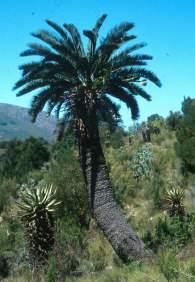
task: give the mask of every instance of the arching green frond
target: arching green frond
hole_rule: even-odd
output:
[[[130,92],[135,95],[138,95],[149,101],[151,101],[151,97],[143,88],[138,85],[134,83],[128,83],[128,87],[127,87]]]
[[[141,68],[136,67],[133,67],[129,68],[123,68],[116,70],[115,69],[112,75],[115,77],[118,77],[123,80],[130,82],[139,82],[141,78],[145,78],[149,80],[158,86],[161,87],[162,84],[161,83],[159,79],[154,73],[150,71],[140,67]]]
[[[126,48],[122,51],[120,52],[116,55],[115,54],[115,58],[119,58],[130,54],[131,53],[144,47],[148,44],[144,43],[141,43],[139,44],[135,44],[131,46]]]
[[[39,56],[45,56],[45,54],[43,54],[42,50],[40,51],[32,49],[28,49],[24,51],[19,55],[23,57],[24,56],[34,56],[32,55]]]
[[[43,109],[47,104],[47,111],[48,115],[50,115],[54,108],[58,106],[63,104],[66,103],[66,98],[64,94],[64,91],[62,87],[49,87],[39,92],[39,94],[35,95],[32,101],[31,106],[30,113],[32,117],[32,120],[34,123],[38,115]]]
[[[29,62],[31,63],[26,63],[19,66],[18,69],[23,71],[22,74],[24,76],[28,73],[32,71],[34,70],[32,69],[35,69],[42,64],[40,63],[42,62]]]
[[[84,56],[84,50],[83,45],[79,32],[76,27],[72,24],[64,24],[64,26],[68,31],[71,35],[74,45],[75,48],[80,56]]]
[[[55,115],[57,119],[59,119],[61,110],[64,103],[64,99],[63,98],[60,102],[60,99],[56,105],[56,107],[54,111],[55,111]]]
[[[50,97],[49,101],[48,99],[47,108],[47,115],[50,116],[52,112],[57,105],[59,100],[59,98],[55,97]]]
[[[96,23],[95,27],[91,30],[84,30],[83,33],[85,36],[89,38],[88,47],[88,53],[90,57],[94,54],[96,46],[96,44],[98,36],[99,29],[100,29],[107,16],[106,14],[105,14],[101,16]]]
[[[144,42],[143,43],[135,44],[129,47],[128,47],[123,51],[121,51],[127,54],[131,53],[144,47],[148,44]]]
[[[138,66],[142,66],[148,64],[144,61],[147,60],[151,60],[152,58],[152,56],[143,54],[144,55],[129,55],[123,52],[122,54],[117,55],[113,57],[110,61],[112,65],[113,71],[115,70],[113,69],[118,69],[124,67]]]
[[[162,84],[161,83],[158,77],[151,71],[146,69],[140,68],[141,69],[135,68],[137,69],[131,69],[129,73],[131,74],[132,73],[136,74],[140,77],[138,78],[145,78],[149,80],[158,86],[161,87]]]
[[[68,130],[71,125],[72,128],[74,121],[74,119],[72,113],[69,111],[65,111],[63,115],[59,120],[58,124],[57,125],[57,137],[58,141],[62,140],[64,135],[66,131],[67,130]]]
[[[99,119],[113,126],[114,125],[116,126],[121,119],[119,111],[120,107],[109,98],[109,97],[105,95],[104,94],[102,98],[97,100],[97,112]]]
[[[107,14],[103,14],[97,21],[94,28],[92,30],[96,35],[99,31],[107,16]]]
[[[76,71],[73,67],[68,61],[67,64],[57,64],[49,62],[43,62],[45,63],[41,63],[34,65],[36,64],[24,66],[20,67],[23,68],[26,73],[23,77],[22,79],[21,79],[15,84],[14,89],[16,89],[20,87],[33,80],[40,79],[54,79],[58,80],[59,83],[62,82],[66,81],[66,86],[68,82],[70,86],[71,85],[70,81],[75,75]],[[32,69],[31,71],[29,70]]]
[[[103,44],[107,44],[112,43],[118,44],[121,43],[122,39],[126,36],[127,32],[133,28],[134,27],[134,23],[124,22],[119,25],[113,28],[107,35],[103,41]]]
[[[148,64],[145,61],[137,59],[136,57],[127,56],[123,56],[125,57],[115,60],[115,59],[111,61],[113,70],[112,71],[118,70],[119,68],[135,66],[144,66]]]
[[[136,36],[132,35],[130,36],[125,36],[123,37],[121,36],[118,41],[118,43],[116,39],[116,42],[108,42],[104,43],[104,42],[97,48],[96,52],[97,56],[101,57],[104,60],[108,61],[114,54],[117,50],[121,48],[123,44],[127,43],[127,42],[136,38]]]
[[[55,86],[59,85],[59,81],[57,81],[54,79],[36,79],[38,80],[33,80],[25,84],[27,85],[19,91],[18,92],[16,95],[19,96],[26,94],[32,91],[42,87],[51,86]],[[69,87],[70,84],[69,83],[64,81],[62,87],[63,85],[64,89],[65,91],[67,87]]]
[[[26,73],[24,74],[33,73],[39,73],[44,71],[47,72],[51,70],[62,71],[63,67],[62,65],[55,62],[45,62],[39,61],[41,62],[34,62],[27,64],[26,64],[19,66],[19,69],[24,71]]]
[[[141,87],[135,83],[130,83],[126,81],[121,79],[118,77],[111,79],[109,83],[112,84],[117,85],[123,88],[125,88],[133,95],[138,95],[149,101],[151,100],[151,96]]]
[[[67,91],[64,91],[63,87],[55,87],[53,90],[53,95],[50,95],[50,97],[47,104],[47,114],[49,115],[53,112],[55,113],[57,117],[59,117],[58,115],[60,112],[61,109],[61,112],[71,112],[70,101],[71,92]],[[59,107],[60,105],[60,109]]]
[[[115,27],[110,31],[97,49],[96,53],[105,60],[108,60],[114,52],[118,49],[125,43],[136,38],[136,36],[132,35],[131,34],[130,36],[126,33],[135,26],[134,25],[133,23],[125,22]]]
[[[38,79],[43,79],[41,80],[47,79],[47,81],[50,77],[50,79],[57,78],[57,74],[58,74],[63,71],[60,65],[55,65],[51,63],[45,63],[47,64],[42,64],[32,65],[32,71],[28,71],[28,73],[21,79],[15,84],[14,89],[20,88],[21,86],[25,85],[25,84]],[[28,66],[28,70],[29,68],[31,66]]]
[[[19,96],[21,96],[30,92],[34,90],[42,87],[49,86],[51,82],[49,81],[44,81],[41,79],[39,80],[30,82],[26,84],[26,87],[25,87],[19,91],[18,92],[16,95]]]
[[[111,59],[111,62],[120,62],[122,59],[122,61],[126,59],[127,59],[134,61],[138,61],[151,60],[154,58],[151,55],[143,54],[130,55],[124,52],[123,53],[115,56]]]
[[[56,48],[60,47],[61,43],[60,39],[55,36],[50,32],[46,30],[43,30],[43,29],[36,32],[31,33],[32,36],[41,40],[46,43],[50,46],[51,46],[55,49],[58,49]]]
[[[103,44],[99,46],[96,52],[97,56],[98,56],[103,60],[104,60],[108,61],[111,56],[115,50],[116,51],[119,47],[120,46],[115,43],[109,43],[107,44]]]
[[[40,30],[40,31],[36,33],[32,33],[32,36],[41,40],[45,43],[49,45],[51,47],[57,52],[60,54],[65,55],[71,56],[75,57],[74,50],[68,45],[67,47],[64,43],[63,45],[63,41],[56,37],[51,33],[45,30]]]
[[[123,88],[116,85],[110,85],[107,90],[107,93],[116,98],[125,103],[127,107],[131,110],[132,118],[133,119],[135,120],[136,119],[139,117],[139,109],[138,104],[135,98],[124,89]]]
[[[93,31],[89,30],[84,30],[83,33],[86,37],[88,37],[89,40],[88,45],[88,56],[89,58],[94,54],[96,42],[96,35]]]
[[[30,114],[32,118],[32,122],[36,122],[35,121],[38,115],[44,108],[48,100],[53,93],[53,90],[50,88],[46,88],[48,89],[41,90],[38,94],[34,96],[31,103],[31,107],[29,111]]]
[[[28,49],[21,53],[20,56],[30,56],[34,55],[38,56],[45,57],[45,59],[52,61],[55,61],[61,63],[63,62],[63,58],[59,55],[51,51],[52,50],[42,45],[33,43],[31,44],[29,44],[29,45],[31,49]]]
[[[134,55],[131,55],[131,58],[135,60],[141,60],[139,61],[144,60],[152,60],[153,58],[151,55],[143,54],[138,55],[140,54],[136,55],[138,54]]]
[[[66,31],[57,24],[50,20],[46,20],[47,24],[49,25],[58,32],[69,46],[71,46],[72,49],[74,49],[74,46],[72,41],[69,37]]]

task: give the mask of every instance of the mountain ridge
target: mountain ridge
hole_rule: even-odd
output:
[[[6,103],[0,103],[0,141],[15,139],[25,139],[31,136],[38,138],[41,137],[49,141],[53,141],[55,137],[54,136],[54,131],[56,127],[56,118],[53,116],[47,117],[47,112],[42,112],[39,114],[35,123],[31,123],[31,118],[29,114],[29,109],[24,107]]]

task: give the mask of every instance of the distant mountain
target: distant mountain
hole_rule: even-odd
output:
[[[28,109],[26,108],[8,104],[0,103],[0,141],[5,140],[10,140],[15,138],[19,139],[23,139],[27,138],[31,136],[36,137],[41,137],[51,142],[54,138],[54,132],[56,125],[56,119],[53,117],[47,117],[45,112],[40,113],[37,119],[36,123],[32,123],[30,115],[28,113]]]

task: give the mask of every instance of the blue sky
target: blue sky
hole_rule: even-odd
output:
[[[91,1],[85,0],[81,1],[77,0],[35,0],[31,1],[21,0],[8,0],[1,1],[0,14],[0,32],[1,36],[0,51],[0,102],[7,103],[29,107],[32,95],[28,95],[21,97],[16,97],[12,89],[13,85],[20,77],[20,73],[18,70],[18,66],[27,60],[18,56],[26,48],[26,44],[34,40],[29,33],[42,28],[46,28],[45,19],[50,19],[60,24],[67,23],[74,23],[80,31],[93,27],[93,25],[98,17],[104,13],[109,14],[103,27],[101,35],[104,36],[109,29],[122,21],[129,21],[134,22],[136,26],[131,32],[138,36],[135,42],[147,42],[148,46],[141,50],[143,53],[147,53],[154,56],[154,60],[150,62],[148,68],[152,70],[158,75],[161,80],[163,85],[161,89],[148,84],[147,89],[150,93],[152,97],[152,101],[148,102],[141,99],[138,100],[140,107],[140,120],[144,120],[150,115],[154,113],[158,113],[164,116],[168,115],[170,110],[180,110],[184,95],[185,96],[195,97],[195,0],[124,0],[120,1],[112,0],[101,0]],[[124,122],[126,126],[131,125],[131,119],[128,110],[122,107],[122,113]]]

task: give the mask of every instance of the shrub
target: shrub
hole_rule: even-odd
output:
[[[3,179],[1,183],[0,184],[0,213],[2,212],[8,203],[10,196],[13,197],[17,194],[16,193],[17,187],[15,179]]]
[[[194,279],[193,281],[195,281],[195,263],[195,259],[191,259],[188,263],[188,270],[193,277]]]
[[[115,269],[111,271],[108,271],[104,272],[103,278],[102,276],[100,281],[99,279],[98,282],[102,281],[105,282],[126,282],[130,281],[128,275],[127,271],[126,273],[122,271],[119,269]]]
[[[182,218],[177,216],[171,217],[166,217],[163,219],[159,219],[155,227],[154,233],[152,234],[149,230],[144,236],[144,240],[147,246],[154,249],[156,252],[159,248],[163,249],[168,248],[168,249],[172,249],[178,251],[188,243],[193,240],[195,233],[195,214],[191,213]]]
[[[191,172],[195,173],[195,99],[193,99],[187,98],[189,99],[185,99],[182,105],[183,117],[183,118],[180,124],[179,130],[177,130],[176,134],[177,140],[176,147],[176,151],[178,155],[182,160],[186,169]]]
[[[49,259],[47,268],[46,269],[46,275],[45,273],[46,282],[54,282],[58,280],[58,274],[56,262],[56,259],[54,255],[51,255]]]
[[[172,281],[170,282],[176,281],[179,277],[179,261],[175,254],[171,251],[167,251],[169,252],[164,252],[159,255],[158,261],[161,272],[163,273],[167,280],[168,281]]]
[[[153,114],[147,118],[147,120],[148,124],[154,126],[159,127],[163,127],[165,123],[164,118],[158,114]]]
[[[85,236],[85,231],[78,226],[75,221],[66,217],[57,220],[56,233],[56,243],[54,253],[56,260],[56,266],[60,279],[64,279],[67,276],[71,275],[75,275],[80,264],[82,256],[82,253],[86,243],[84,238]]]
[[[88,247],[89,260],[93,265],[94,272],[95,271],[101,271],[106,267],[107,263],[107,255],[106,246],[104,245],[102,240],[97,240],[97,237],[96,239],[92,244],[90,243]]]
[[[162,208],[163,204],[164,197],[165,193],[166,186],[165,179],[162,173],[158,167],[157,166],[154,170],[154,174],[152,178],[150,190],[151,192],[151,197],[153,201],[155,209],[156,208]]]
[[[163,206],[166,193],[166,190],[170,190],[171,189],[173,185],[183,185],[182,182],[183,180],[180,173],[179,172],[180,164],[177,159],[174,150],[171,148],[161,150],[159,149],[155,153],[155,158],[153,164],[153,171],[151,179],[151,184],[148,190],[150,198],[152,198],[154,203],[154,207],[157,208],[162,208]]]
[[[115,150],[111,148],[110,148],[107,153],[108,164],[110,171],[110,175],[112,183],[114,195],[118,204],[123,207],[129,196],[134,197],[139,190],[139,188],[134,189],[137,187],[142,183],[138,183],[136,179],[132,176],[132,173],[129,167],[130,166],[129,162],[130,154],[127,147],[125,147]]]
[[[1,175],[7,178],[12,178],[16,177],[18,181],[19,180],[24,178],[31,170],[36,169],[40,169],[44,163],[49,161],[50,153],[48,149],[48,144],[41,138],[38,139],[31,137],[24,141],[14,140],[4,142],[0,144],[1,149],[3,146],[3,152],[1,156],[0,165],[0,175]]]
[[[175,131],[179,128],[181,120],[182,120],[182,116],[181,112],[177,111],[178,112],[174,112],[170,111],[170,113],[166,120],[167,125],[169,129]]]
[[[119,127],[110,135],[110,146],[111,146],[116,149],[121,147],[124,146],[124,139],[125,133],[123,129]]]
[[[138,150],[135,154],[130,161],[130,167],[133,173],[134,178],[140,180],[144,178],[149,176],[151,174],[152,168],[153,153],[149,146],[144,146]]]
[[[0,278],[4,278],[8,276],[9,270],[9,268],[7,260],[4,256],[0,255]]]
[[[61,203],[57,211],[57,217],[66,217],[71,219],[76,222],[79,226],[83,226],[88,227],[89,223],[90,216],[88,204],[88,197],[81,170],[77,159],[76,158],[74,149],[67,149],[63,147],[59,147],[54,153],[54,156],[52,161],[48,172],[45,176],[45,180],[48,184],[52,183],[57,189],[56,197]]]

